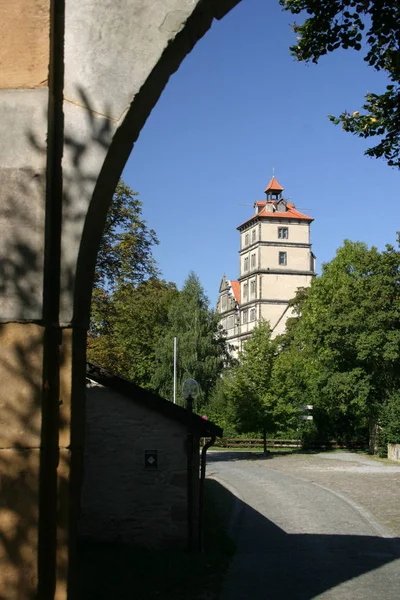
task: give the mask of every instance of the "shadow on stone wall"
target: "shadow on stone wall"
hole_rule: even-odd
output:
[[[13,183],[0,206],[0,219],[9,231],[2,243],[0,265],[0,294],[2,301],[0,332],[0,420],[1,430],[0,455],[0,564],[0,600],[19,600],[37,595],[55,587],[56,578],[60,590],[67,585],[69,525],[71,514],[75,520],[78,505],[84,418],[85,323],[78,324],[79,335],[72,335],[71,322],[59,323],[59,307],[72,318],[76,265],[87,210],[98,173],[93,151],[107,152],[113,132],[108,118],[94,116],[88,96],[80,89],[80,97],[85,118],[76,132],[66,130],[64,139],[62,212],[57,198],[46,196],[45,168],[16,170]],[[33,162],[46,164],[46,148],[32,129],[26,133],[27,144],[36,157]],[[93,273],[87,272],[86,283],[90,291]],[[105,206],[103,217],[97,216],[104,223],[107,211]]]
[[[37,555],[38,537],[40,460],[43,450],[41,438],[43,327],[33,324],[0,324],[0,331],[1,415],[0,413],[2,436],[0,452],[1,494],[1,521],[0,538],[1,554],[0,597],[10,600],[33,597],[37,581]],[[65,453],[60,455],[58,470],[59,474],[57,485],[64,490],[67,485],[68,459]],[[67,563],[58,563],[59,575],[65,579]],[[66,426],[65,418],[59,416],[60,429]],[[59,540],[66,539],[66,532],[59,531]],[[57,468],[57,456],[54,452],[54,468]],[[66,362],[62,355],[62,363]]]

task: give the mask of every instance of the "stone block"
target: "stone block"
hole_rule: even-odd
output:
[[[9,88],[30,88],[47,85],[49,58],[49,46],[50,0],[0,0],[0,89]]]
[[[19,600],[33,598],[37,582],[37,568],[38,518],[39,471],[40,450],[0,449],[0,494],[2,502],[0,508],[0,594],[4,593],[7,600]]]
[[[47,123],[46,119],[48,96],[47,88],[38,90],[0,91],[0,137],[2,141],[0,148],[0,252],[3,258],[0,273],[0,318],[3,320],[42,319],[44,243],[46,147]]]
[[[1,384],[0,407],[0,448],[25,448],[32,447],[39,448],[41,431],[41,395],[42,385],[43,335],[44,331],[41,326],[30,323],[23,324],[15,323],[0,324],[0,378]]]

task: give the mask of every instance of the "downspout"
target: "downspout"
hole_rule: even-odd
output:
[[[199,520],[198,524],[199,550],[202,552],[204,549],[204,510],[205,488],[206,459],[206,453],[209,448],[214,444],[216,440],[216,435],[212,436],[210,441],[205,444],[202,449],[201,456],[201,472],[200,476],[199,497]]]
[[[193,520],[194,516],[193,503],[193,484],[194,450],[193,421],[193,399],[190,395],[187,399],[187,413],[188,417],[187,440],[187,529],[187,546],[189,552],[193,550]]]

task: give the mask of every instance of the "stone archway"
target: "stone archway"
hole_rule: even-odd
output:
[[[0,453],[2,496],[5,502],[0,514],[2,549],[0,586],[10,600],[28,598],[34,594],[43,599],[74,597],[75,556],[74,536],[80,485],[83,438],[86,328],[88,324],[91,290],[97,250],[112,193],[134,143],[172,73],[210,27],[214,18],[220,19],[241,0],[102,0],[82,2],[78,0],[16,0],[11,8],[8,0],[0,0],[0,57],[2,64],[0,79],[0,128],[3,143],[0,152],[0,242],[2,250],[0,296],[0,370],[2,385],[0,418],[4,431]]]

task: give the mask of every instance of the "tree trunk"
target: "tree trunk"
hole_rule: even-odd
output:
[[[266,429],[264,426],[263,431],[263,443],[264,455],[268,454],[267,453],[267,436]]]
[[[369,453],[372,455],[376,454],[376,453],[378,449],[378,425],[376,419],[372,418],[370,418],[369,423]]]

